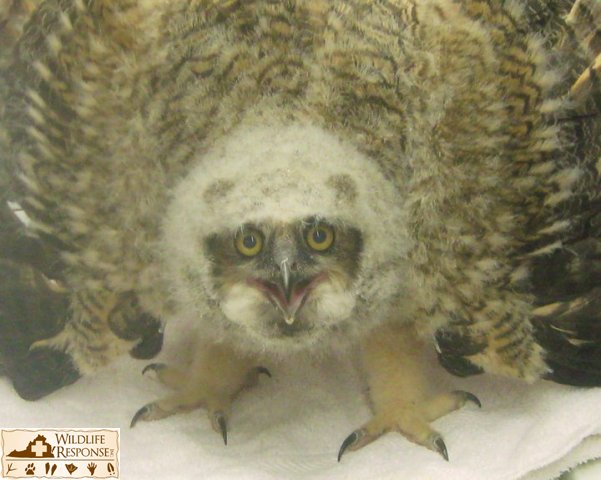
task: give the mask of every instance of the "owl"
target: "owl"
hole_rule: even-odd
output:
[[[14,305],[3,313],[2,323],[21,333],[32,319],[53,329],[29,328],[19,355],[3,353],[5,368],[23,397],[34,399],[92,372],[125,351],[150,358],[173,322],[183,325],[194,345],[194,355],[184,367],[157,363],[147,365],[173,393],[139,409],[131,425],[202,407],[226,443],[230,413],[237,397],[267,371],[263,362],[299,351],[316,356],[328,352],[350,353],[360,361],[374,416],[344,439],[337,459],[393,430],[449,459],[446,443],[430,422],[479,399],[465,390],[431,395],[420,351],[436,349],[441,365],[458,376],[485,372],[533,381],[542,378],[586,386],[601,384],[601,266],[601,244],[600,45],[601,4],[597,1],[385,0],[41,0],[2,2],[1,133],[6,199],[19,203],[29,218],[27,228],[11,219],[4,234],[9,244],[20,231],[37,254],[3,260],[3,282],[56,307],[29,311]],[[37,386],[22,380],[33,374],[48,379]]]

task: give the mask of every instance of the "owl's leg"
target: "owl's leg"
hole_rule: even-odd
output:
[[[176,392],[164,398],[146,405],[136,412],[131,422],[131,428],[140,420],[147,421],[160,419],[179,413],[190,411],[200,407],[206,408],[213,429],[222,436],[227,445],[227,422],[233,402],[243,389],[254,386],[258,381],[259,374],[271,375],[265,367],[248,367],[254,359],[240,354],[225,344],[214,344],[199,350],[188,369],[184,371],[164,364],[151,364],[144,369],[143,373],[150,370],[154,371],[161,382]]]
[[[135,296],[130,293],[116,295],[106,290],[71,292],[68,305],[63,312],[63,323],[53,335],[46,338],[35,338],[27,354],[12,377],[17,392],[24,398],[33,400],[48,394],[57,389],[75,381],[79,376],[92,373],[129,350],[133,356],[147,358],[157,353],[162,344],[162,330],[159,322],[139,309]]]
[[[131,316],[124,311],[131,308],[130,302],[125,302],[122,297],[105,290],[96,291],[82,291],[71,294],[69,314],[63,329],[55,336],[34,342],[29,349],[33,350],[48,349],[64,352],[69,355],[80,374],[89,374],[95,371],[134,346],[134,341],[122,333],[121,324],[125,318]],[[120,334],[115,333],[116,329]]]
[[[399,432],[409,440],[439,453],[448,461],[448,453],[442,436],[430,427],[430,422],[460,408],[467,402],[472,402],[480,407],[480,402],[477,397],[468,392],[459,391],[429,396],[427,379],[421,362],[423,346],[410,327],[388,325],[380,328],[369,335],[362,345],[362,358],[369,388],[370,398],[374,415],[368,422],[345,439],[340,449],[338,461],[347,450],[356,450],[375,440],[387,432]]]

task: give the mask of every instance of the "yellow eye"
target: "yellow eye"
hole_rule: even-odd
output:
[[[308,229],[306,236],[306,241],[310,248],[318,252],[322,252],[330,248],[334,240],[334,231],[332,227],[324,224],[318,224]]]
[[[235,239],[235,246],[238,252],[247,257],[253,257],[259,254],[263,247],[263,236],[259,231],[252,229],[246,229],[238,233]]]

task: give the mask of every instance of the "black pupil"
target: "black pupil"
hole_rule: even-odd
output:
[[[313,240],[315,243],[320,244],[325,242],[327,238],[327,233],[322,229],[315,229],[312,236]]]
[[[250,234],[251,235],[246,235],[243,240],[243,244],[245,248],[249,249],[253,249],[256,246],[257,242],[256,238],[254,235]]]

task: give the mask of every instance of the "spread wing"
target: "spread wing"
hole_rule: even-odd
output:
[[[541,33],[551,54],[552,66],[560,70],[563,80],[556,88],[555,95],[570,99],[572,108],[560,117],[549,118],[549,123],[561,127],[565,146],[559,162],[585,170],[582,178],[572,191],[572,197],[553,213],[555,222],[570,222],[570,228],[557,235],[550,230],[533,232],[528,243],[521,253],[523,266],[529,273],[528,277],[515,284],[515,288],[531,295],[535,306],[530,326],[521,335],[533,335],[535,342],[543,347],[549,371],[545,377],[558,382],[580,385],[601,385],[601,177],[601,82],[601,3],[596,0],[560,1],[551,2],[530,0],[527,10],[529,25],[532,30]],[[474,359],[494,346],[503,335],[503,318],[492,331],[482,335],[477,325],[462,325],[456,319],[437,332],[436,337],[440,362],[449,372],[462,376],[480,373],[483,369]]]
[[[14,48],[20,38],[26,23],[42,0],[0,0],[0,119],[4,116],[6,107],[2,99],[6,99],[6,72],[12,62],[14,53]],[[9,177],[9,165],[5,154],[7,146],[7,133],[0,128],[0,199],[5,200],[9,195],[10,188]]]

